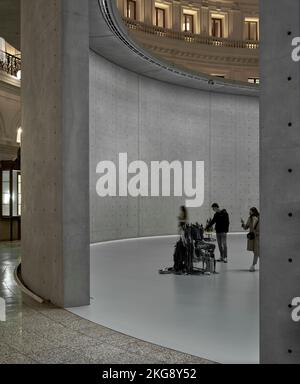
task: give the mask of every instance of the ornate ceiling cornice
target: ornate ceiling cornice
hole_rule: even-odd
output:
[[[144,48],[153,52],[161,56],[169,55],[175,58],[187,59],[190,61],[192,60],[201,62],[203,64],[219,64],[236,65],[248,67],[252,67],[257,68],[259,64],[259,58],[247,58],[240,56],[228,56],[212,54],[207,54],[187,52],[175,49],[163,47],[157,47],[159,46],[143,43]]]
[[[122,21],[115,3],[109,0],[90,0],[90,46],[93,51],[119,66],[145,76],[161,81],[185,87],[212,92],[226,93],[238,95],[247,95],[257,97],[259,94],[259,88],[245,83],[223,79],[213,78],[207,75],[194,73],[188,70],[177,68],[161,59],[157,58],[134,41],[128,34],[127,29]]]

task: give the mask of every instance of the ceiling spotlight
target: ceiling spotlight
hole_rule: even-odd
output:
[[[214,80],[210,79],[208,81],[209,86],[210,85],[214,85],[215,84]]]

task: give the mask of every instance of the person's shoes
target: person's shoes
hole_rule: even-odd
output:
[[[217,260],[216,261],[220,263],[224,261],[222,258]]]
[[[249,271],[251,272],[255,272],[255,267],[256,266],[252,265]]]
[[[226,265],[228,263],[227,259],[224,259],[223,261]]]

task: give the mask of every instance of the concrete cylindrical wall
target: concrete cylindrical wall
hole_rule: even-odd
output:
[[[299,245],[300,207],[300,129],[300,69],[299,62],[292,59],[292,52],[297,47],[292,44],[293,40],[299,36],[300,24],[300,2],[295,0],[287,0],[283,3],[270,0],[265,0],[260,3],[260,12],[262,19],[262,34],[261,65],[262,85],[260,101],[261,113],[261,204],[262,208],[261,233],[261,267],[260,300],[261,362],[265,364],[300,364],[300,330],[298,318],[299,311],[298,307],[300,272]]]
[[[145,236],[172,234],[177,233],[177,217],[179,208],[184,202],[186,198],[159,198],[143,197],[139,198],[111,197],[100,198],[96,192],[96,183],[100,176],[95,173],[98,162],[108,160],[118,164],[118,153],[127,152],[129,161],[142,160],[148,164],[152,161],[205,161],[205,201],[201,208],[190,209],[190,221],[205,222],[212,214],[210,207],[215,200],[228,210],[231,218],[231,231],[240,231],[240,217],[248,214],[249,207],[258,206],[259,200],[259,107],[257,98],[201,91],[160,82],[125,70],[90,52],[90,108],[91,176],[90,190],[91,204],[91,241],[96,242],[106,240]]]
[[[21,0],[22,22],[21,28],[22,48],[22,126],[24,131],[22,143],[22,278],[27,287],[41,297],[61,307],[88,305],[90,301],[89,236],[89,192],[88,188],[89,148],[89,102],[88,98],[89,86],[88,3],[80,0]]]

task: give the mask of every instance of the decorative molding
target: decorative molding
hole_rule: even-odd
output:
[[[0,143],[0,161],[4,160],[11,161],[16,159],[19,146],[16,146],[8,144],[4,144]]]
[[[259,50],[259,41],[236,40],[232,40],[227,38],[219,38],[186,32],[179,32],[168,29],[146,24],[122,17],[124,22],[129,31],[138,31],[145,34],[152,35],[158,38],[165,39],[180,40],[187,44],[197,44],[206,45],[212,47],[216,49],[227,48],[243,49],[252,50]]]
[[[90,47],[94,52],[119,65],[124,68],[158,80],[191,88],[205,90],[203,91],[226,93],[240,95],[247,95],[255,97],[259,96],[259,87],[243,82],[218,78],[214,78],[204,73],[196,73],[190,70],[177,67],[153,55],[138,44],[129,36],[128,31],[121,18],[115,2],[107,0],[90,0],[90,13],[95,16],[91,20],[91,24]],[[97,17],[97,8],[100,9],[100,15]],[[114,46],[114,49],[109,49],[107,45]]]
[[[0,71],[0,81],[2,81],[15,87],[21,88],[20,87],[22,82],[15,77],[1,70]]]
[[[253,1],[253,5],[256,5],[257,12],[236,10],[239,5],[245,6],[246,2],[216,1],[206,1],[207,8],[203,12],[203,2],[197,2],[198,15],[194,19],[194,25],[199,26],[194,28],[194,32],[183,32],[177,17],[182,18],[184,8],[194,9],[195,2],[184,1],[180,2],[181,7],[175,11],[172,18],[178,20],[173,23],[173,27],[164,28],[156,26],[150,20],[151,18],[145,16],[146,23],[143,18],[132,19],[126,17],[120,8],[120,14],[129,35],[143,48],[162,60],[169,62],[171,66],[178,65],[199,74],[207,74],[224,72],[224,79],[247,83],[250,77],[259,77],[259,40],[245,40],[246,35],[244,24],[245,17],[253,17],[258,18],[258,0]],[[211,24],[211,18],[214,13],[222,14],[224,18],[223,23],[223,37],[216,37],[210,36]],[[154,8],[147,7],[147,12],[154,13]]]
[[[197,54],[190,52],[175,50],[171,48],[160,47],[153,45],[141,42],[144,48],[154,52],[161,55],[165,55],[167,54],[176,57],[192,59],[205,62],[205,64],[213,63],[218,64],[226,62],[227,64],[242,65],[247,67],[252,66],[257,68],[259,64],[259,58],[247,58],[239,56],[229,56],[219,55]]]

